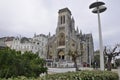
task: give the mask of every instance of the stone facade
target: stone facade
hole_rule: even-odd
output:
[[[73,17],[70,16],[72,16],[71,11],[67,8],[63,8],[65,9],[60,9],[58,13],[58,21],[56,30],[56,34],[52,36],[51,36],[49,32],[47,47],[47,59],[49,59],[53,60],[53,62],[60,64],[65,63],[63,62],[67,63],[66,62],[68,63],[73,61],[72,60],[70,56],[69,57],[68,53],[71,49],[71,51],[76,51],[74,50],[78,51],[79,54],[82,54],[82,56],[78,57],[77,60],[78,64],[82,65],[85,64],[89,64],[90,66],[92,59],[93,61],[93,54],[94,50],[92,34],[82,34],[82,31],[79,32],[79,28],[75,29],[75,22]]]

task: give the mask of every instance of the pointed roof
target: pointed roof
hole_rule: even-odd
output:
[[[34,33],[34,37],[36,37],[36,33]]]
[[[77,33],[79,33],[79,30],[77,25]]]
[[[29,42],[29,39],[26,37],[22,37],[20,42],[22,43]]]
[[[82,30],[80,30],[80,35],[82,35]]]
[[[71,20],[74,22],[75,22],[73,15]]]
[[[48,38],[52,37],[51,36],[51,33],[49,31]]]

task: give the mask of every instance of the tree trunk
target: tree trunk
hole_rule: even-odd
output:
[[[74,65],[77,72],[79,70],[77,65],[77,61],[75,59],[74,61]]]
[[[108,57],[107,69],[107,71],[111,71],[112,66],[111,63],[112,57]]]

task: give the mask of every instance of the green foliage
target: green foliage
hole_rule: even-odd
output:
[[[13,78],[4,79],[0,79],[1,80],[119,80],[118,74],[113,72],[107,71],[96,71],[98,70],[93,71],[83,70],[85,71],[75,72],[71,72],[63,73],[51,74],[43,76],[38,78],[34,78],[32,77],[28,78],[23,76],[19,76],[15,78],[11,77]]]
[[[38,56],[37,54],[33,54],[32,52],[26,52],[22,54],[21,53],[20,51],[10,50],[12,49],[6,48],[5,49],[1,49],[0,52],[0,77],[3,78],[15,77],[20,76],[33,77],[37,77],[42,73],[47,72],[47,68],[44,67],[45,61]]]
[[[117,67],[120,66],[120,58],[118,59],[116,59],[115,62]]]
[[[100,65],[100,51],[98,49],[96,52],[95,50],[94,61],[93,60],[92,64],[93,69],[95,67],[94,62],[95,60],[97,62],[97,66],[99,69]],[[107,59],[108,58],[104,56],[104,64],[106,65]],[[105,66],[105,67],[106,67],[107,66]]]
[[[100,67],[100,55],[95,55],[94,57],[94,61],[98,62],[97,63],[97,67]],[[92,66],[95,67],[94,62],[93,62]]]
[[[75,72],[60,73],[57,74],[47,75],[41,78],[43,80],[118,80],[119,78],[117,73],[115,73],[107,71],[96,71],[98,70],[94,71],[90,71],[86,70],[85,71]]]

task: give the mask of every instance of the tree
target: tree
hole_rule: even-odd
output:
[[[119,58],[115,60],[116,66],[119,67],[120,67],[120,58]]]
[[[11,50],[10,48],[6,48],[4,49],[0,49],[0,78],[4,78],[15,77],[20,76],[33,77],[37,77],[42,73],[47,72],[47,68],[45,66],[44,68],[45,61],[38,56],[38,54],[35,54],[31,52],[26,52],[23,54],[22,55],[20,51]]]
[[[92,63],[92,66],[95,67],[95,64],[94,63],[96,60],[98,69],[100,66],[100,51],[98,50],[97,49],[94,53],[94,61]],[[104,55],[104,65],[106,63],[107,59]]]
[[[94,61],[92,63],[93,68],[95,68],[96,67],[95,62],[97,63],[97,67],[100,67],[100,53],[99,55],[100,51],[98,50],[97,49],[94,53]]]
[[[114,59],[114,57],[119,55],[120,53],[120,49],[118,52],[117,49],[119,46],[120,45],[116,45],[113,49],[109,48],[108,49],[105,45],[104,51],[104,55],[107,56],[107,70],[110,71],[111,71],[112,66],[111,63],[113,57]]]
[[[80,53],[76,50],[75,51],[69,50],[68,55],[72,57],[72,61],[74,62],[74,66],[75,66],[77,72],[79,70],[77,64],[77,58],[81,56],[82,56],[82,54],[78,54]]]
[[[94,58],[94,62],[92,64],[93,68],[99,68],[100,66],[100,55],[95,55]],[[95,65],[95,63],[96,63],[96,64]]]

